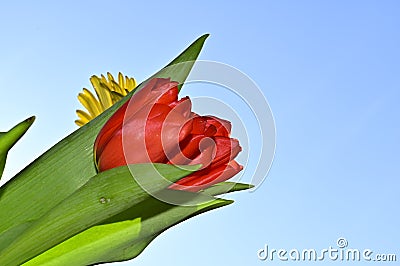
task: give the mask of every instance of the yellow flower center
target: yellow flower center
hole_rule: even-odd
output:
[[[107,78],[103,75],[100,77],[94,75],[89,79],[95,91],[97,98],[94,95],[94,94],[87,89],[83,87],[83,92],[79,93],[78,98],[81,104],[85,107],[87,111],[77,110],[76,112],[79,118],[75,122],[78,126],[82,126],[99,115],[118,101],[125,96],[137,86],[136,82],[134,78],[124,77],[122,73],[118,73],[118,81],[115,80],[113,76],[109,73],[107,73]]]

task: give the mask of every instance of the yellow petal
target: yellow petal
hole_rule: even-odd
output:
[[[112,104],[110,93],[110,89],[100,81],[102,80],[97,77],[98,76],[92,76],[90,80],[95,90],[99,100],[100,104],[103,108],[103,111],[110,107]]]
[[[80,119],[81,120],[85,122],[87,122],[94,118],[95,117],[93,117],[89,114],[81,110],[77,110],[76,112],[77,114]]]
[[[125,87],[125,81],[122,73],[120,71],[118,74],[118,83],[123,90]]]
[[[115,80],[114,79],[114,78],[111,73],[107,72],[108,81],[110,82]],[[106,81],[107,83],[107,80]]]
[[[78,119],[74,122],[79,126],[81,126],[93,119],[129,93],[131,91],[135,89],[137,84],[134,78],[129,78],[128,76],[124,76],[120,71],[118,74],[118,78],[116,81],[111,73],[107,72],[107,75],[102,75],[99,77],[94,75],[89,79],[95,91],[95,95],[84,87],[83,92],[79,93],[78,98],[82,105],[87,109],[88,113],[81,110],[77,110]]]
[[[99,114],[99,110],[98,110],[95,102],[91,101],[87,94],[83,93],[81,93],[78,95],[78,99],[81,103],[88,111],[93,117],[97,116]]]
[[[80,127],[86,124],[88,122],[84,122],[80,120],[75,120],[75,124],[79,126]]]

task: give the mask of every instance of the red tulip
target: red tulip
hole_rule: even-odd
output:
[[[123,165],[149,162],[179,165],[187,165],[202,164],[202,169],[189,175],[169,187],[180,190],[198,191],[212,185],[229,179],[243,169],[234,159],[241,150],[238,140],[230,138],[231,126],[230,122],[213,116],[199,116],[191,111],[191,100],[187,97],[178,100],[178,84],[167,79],[155,78],[151,80],[114,114],[103,127],[97,137],[94,146],[96,163],[99,171],[103,171]]]

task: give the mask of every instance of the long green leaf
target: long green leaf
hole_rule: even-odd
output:
[[[0,251],[4,249],[12,243],[16,237],[20,235],[31,226],[33,225],[34,221],[29,221],[24,223],[16,225],[13,227],[4,232],[0,235]]]
[[[102,245],[97,245],[98,241],[91,228],[72,238],[75,244],[74,246],[71,245],[72,239],[67,240],[24,264],[24,266],[43,265],[68,265],[63,263],[66,257],[73,256],[69,254],[81,254],[80,262],[86,263],[68,264],[74,266],[108,262],[120,261],[132,259],[141,253],[153,239],[157,237],[162,232],[176,224],[201,213],[230,204],[232,201],[217,199],[198,205],[184,206],[172,206],[153,198],[149,198],[144,202],[135,206],[130,214],[133,217],[141,217],[134,220],[141,220],[141,231],[134,237],[130,237],[122,236],[114,241],[102,242]],[[94,241],[97,248],[102,251],[95,254],[83,253],[87,248],[85,245],[84,235],[88,237]],[[172,197],[181,196],[189,198],[189,193],[193,203],[200,201],[196,198],[201,197],[199,194],[168,190]],[[103,228],[103,226],[114,225],[122,223],[126,220],[100,225],[97,228]],[[108,227],[116,231],[113,234],[119,234],[118,228]],[[50,264],[45,264],[45,262],[50,262]],[[81,239],[82,243],[77,240]],[[55,255],[59,256],[58,260]]]
[[[217,184],[216,184],[204,190],[204,194],[215,196],[238,191],[250,189],[254,187],[253,185],[249,184],[230,182],[222,182]]]
[[[149,198],[140,204],[133,206],[125,211],[103,222],[104,224],[113,223],[126,220],[138,218],[142,219],[142,229],[137,239],[132,239],[124,245],[127,247],[115,250],[111,253],[107,260],[100,260],[97,262],[108,262],[128,260],[133,258],[140,254],[152,240],[164,231],[182,221],[201,213],[233,203],[233,201],[213,198],[207,195],[182,191],[168,190],[162,190],[164,198],[168,196],[173,199],[178,198],[184,199],[186,206],[178,206],[169,204],[153,198]]]
[[[65,241],[46,252],[23,264],[23,266],[39,266],[82,265],[89,265],[95,263],[106,254],[115,250],[118,250],[126,242],[136,238],[139,234],[141,226],[140,219],[138,219],[131,221],[131,220],[110,224],[95,226]]]
[[[144,217],[142,221],[142,229],[137,239],[133,239],[125,244],[125,248],[120,248],[114,251],[107,260],[100,260],[97,262],[111,262],[129,260],[139,255],[147,246],[150,242],[160,234],[169,228],[187,219],[210,210],[231,204],[234,201],[219,199],[218,199],[194,206],[174,206],[172,207],[165,203],[155,200],[154,200],[150,206],[155,209],[154,213],[158,213],[149,217]],[[149,206],[146,204],[140,208],[145,208]],[[197,203],[197,199],[193,198]],[[175,191],[171,192],[175,194]]]
[[[104,220],[113,216],[151,197],[149,193],[153,194],[167,187],[167,183],[162,181],[161,176],[172,182],[174,182],[198,169],[198,165],[184,168],[165,164],[136,164],[112,169],[98,174],[78,190],[35,222],[29,228],[7,247],[0,252],[0,265],[18,265],[34,257],[73,236]],[[133,172],[138,175],[133,179],[130,168],[135,168]],[[141,185],[147,188],[148,192],[142,189]],[[140,185],[136,180],[140,177]]]
[[[205,34],[197,39],[194,43],[183,52],[182,52],[180,56],[175,59],[153,76],[152,77],[170,78],[175,81],[179,82],[179,89],[181,89],[194,64],[197,57],[194,59],[192,53],[188,50],[196,50],[200,51],[201,50],[205,40],[208,38],[209,34]]]
[[[35,119],[35,117],[33,116],[21,122],[7,132],[0,132],[0,179],[2,175],[4,170],[7,154],[8,152],[15,144],[26,132],[33,123]]]
[[[93,144],[97,134],[101,128],[111,115],[126,101],[133,95],[131,93],[89,123],[77,130],[54,146],[17,175],[4,186],[0,188],[0,234],[14,226],[39,218],[62,201],[87,182],[96,172],[93,160]],[[168,66],[183,62],[196,60],[207,36],[206,35],[199,38],[174,60]],[[179,82],[183,82],[187,76],[193,64],[181,64],[183,70],[170,73],[170,78]]]

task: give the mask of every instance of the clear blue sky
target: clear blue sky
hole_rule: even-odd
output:
[[[120,71],[141,81],[162,67],[198,36],[211,33],[200,58],[223,62],[238,68],[252,78],[266,95],[275,117],[277,132],[276,158],[266,181],[253,193],[243,192],[230,196],[237,201],[234,205],[196,217],[163,233],[136,260],[115,265],[266,265],[272,262],[258,260],[256,252],[266,244],[275,249],[310,248],[321,249],[335,246],[338,237],[346,237],[350,248],[371,249],[378,253],[396,253],[400,261],[399,201],[400,173],[400,62],[400,3],[396,1],[287,1],[202,1],[194,4],[189,1],[154,2],[150,1],[9,1],[0,5],[0,130],[6,130],[18,121],[36,114],[37,120],[29,132],[10,154],[4,177],[9,178],[24,166],[75,129],[75,111],[79,106],[76,97],[82,87],[89,86],[89,76],[109,72],[116,74]],[[292,264],[299,265],[306,263],[276,261],[274,265]],[[328,261],[316,263],[324,266]]]

